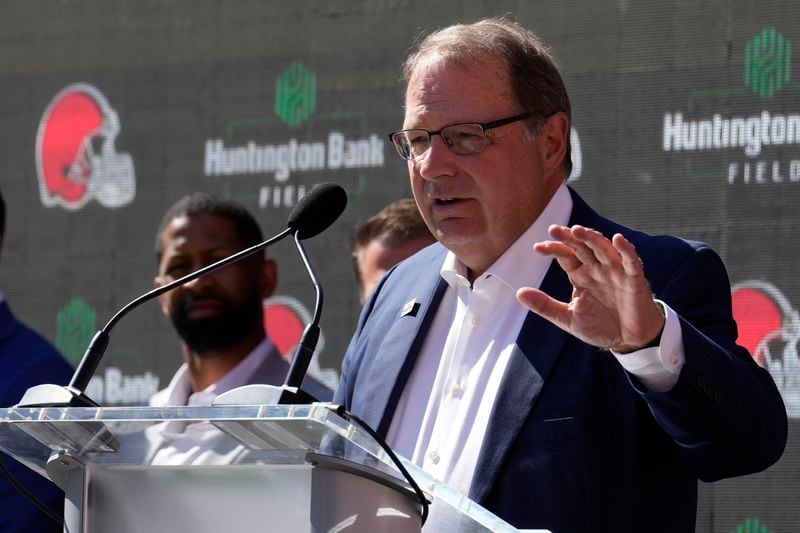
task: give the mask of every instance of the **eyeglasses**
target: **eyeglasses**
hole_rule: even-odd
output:
[[[459,155],[467,155],[482,152],[486,147],[486,131],[498,127],[529,118],[532,113],[526,113],[486,123],[459,123],[446,126],[436,131],[430,131],[422,129],[412,129],[400,130],[390,133],[389,137],[400,157],[407,160],[419,157],[427,151],[430,146],[432,136],[439,135],[451,151]]]

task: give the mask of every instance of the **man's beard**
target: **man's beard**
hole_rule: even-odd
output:
[[[263,303],[255,292],[249,297],[238,305],[219,295],[186,295],[178,301],[177,306],[170,315],[171,320],[177,332],[188,348],[200,356],[207,355],[212,356],[221,351],[232,348],[244,340],[257,327],[263,327],[261,310]],[[222,311],[218,316],[198,319],[189,319],[187,315],[187,304],[193,300],[202,300],[209,299],[214,300],[222,305]]]

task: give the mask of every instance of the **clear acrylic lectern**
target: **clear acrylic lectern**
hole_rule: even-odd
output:
[[[324,404],[145,408],[0,408],[0,449],[56,483],[65,491],[65,533],[134,533],[159,531],[204,533],[227,533],[259,531],[332,533],[341,532],[419,532],[421,508],[414,494],[382,448],[364,431],[341,418]],[[422,532],[504,532],[517,530],[462,495],[442,484],[408,461],[400,459],[431,501],[429,517]]]

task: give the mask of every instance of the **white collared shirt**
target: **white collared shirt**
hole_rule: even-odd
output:
[[[153,440],[159,443],[150,455],[150,463],[160,465],[215,464],[229,464],[242,450],[241,446],[220,448],[220,444],[226,438],[219,429],[209,422],[202,422],[189,424],[178,420],[173,420],[149,428]],[[192,393],[188,366],[185,362],[178,370],[166,389],[162,390],[151,398],[150,405],[155,407],[176,406],[209,406],[218,395],[248,383],[253,375],[271,353],[276,353],[270,340],[266,337],[259,345],[219,380],[201,391]]]
[[[537,219],[502,256],[470,285],[466,267],[449,251],[441,268],[441,274],[448,286],[408,381],[402,393],[386,438],[393,448],[435,477],[464,494],[468,494],[490,416],[514,346],[528,311],[516,299],[516,290],[524,286],[539,287],[552,261],[550,257],[532,251],[534,243],[550,239],[547,230],[551,224],[568,225],[573,201],[566,185],[562,185]],[[669,335],[680,337],[680,326],[673,311],[664,305],[670,325],[665,327],[661,343],[671,342],[668,368],[661,364],[658,348],[645,349],[631,354],[615,355],[632,374],[646,376],[650,381],[643,380],[645,386],[672,388],[682,365],[682,343],[664,339]],[[678,360],[675,355],[676,345],[680,352]]]
[[[248,383],[251,377],[273,351],[273,345],[269,338],[265,338],[244,358],[240,361],[218,381],[210,385],[206,389],[192,393],[190,373],[187,362],[181,365],[167,387],[153,395],[149,400],[149,404],[154,407],[173,406],[209,406],[218,395]]]

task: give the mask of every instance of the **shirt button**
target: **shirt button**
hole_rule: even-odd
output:
[[[678,358],[676,356],[672,356],[670,359],[670,363],[674,365],[676,365],[678,361]]]
[[[435,464],[437,464],[440,460],[440,455],[435,451],[430,451],[429,456],[430,460]]]
[[[463,390],[461,386],[458,384],[454,384],[451,388],[451,393],[453,397],[457,397],[460,396]]]
[[[477,326],[480,322],[481,321],[480,317],[476,316],[473,316],[471,319],[471,323],[475,326]]]

